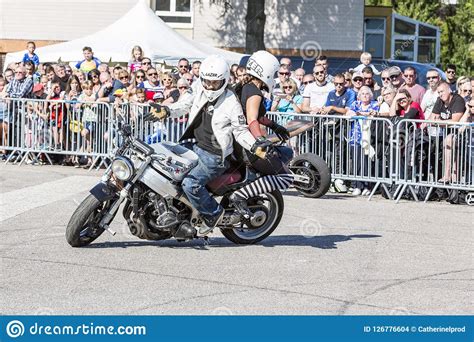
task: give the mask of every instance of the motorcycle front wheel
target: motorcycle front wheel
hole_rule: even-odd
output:
[[[272,192],[262,195],[257,198],[250,198],[247,202],[250,211],[257,214],[259,216],[253,222],[231,229],[227,228],[222,230],[222,234],[229,240],[237,244],[255,244],[267,238],[277,227],[280,222],[284,209],[284,205],[283,198],[280,192],[277,190]]]
[[[320,157],[311,153],[305,153],[307,154],[302,154],[294,158],[290,163],[289,169],[294,173],[308,177],[309,181],[307,184],[299,183],[295,182],[294,186],[297,191],[306,197],[314,198],[318,198],[326,194],[330,187],[331,181],[331,174],[327,163]]]
[[[98,226],[100,221],[109,205],[108,202],[101,202],[92,195],[91,194],[85,198],[77,208],[71,217],[66,229],[66,241],[73,247],[82,247],[88,245],[98,238],[104,231],[103,229]]]

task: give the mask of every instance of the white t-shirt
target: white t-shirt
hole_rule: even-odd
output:
[[[424,113],[425,118],[428,118],[431,114],[435,104],[438,97],[438,94],[436,90],[432,92],[431,88],[428,88],[424,95],[421,103],[421,107]]]
[[[390,107],[388,103],[387,102],[383,102],[380,107],[379,112],[380,113],[389,113],[390,111]]]
[[[320,86],[315,82],[307,85],[304,90],[303,98],[310,98],[310,108],[316,107],[320,108],[324,106],[326,102],[329,92],[335,89],[334,84],[329,82],[327,82],[324,86]]]

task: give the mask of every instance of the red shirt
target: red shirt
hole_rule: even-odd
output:
[[[424,112],[423,111],[420,105],[416,102],[412,102],[410,105],[408,112],[408,113],[411,111],[416,111],[417,113],[415,117],[414,117],[410,119],[425,120]],[[407,112],[403,109],[399,113],[401,117],[404,117]],[[421,125],[421,123],[417,123],[417,127],[418,129]]]

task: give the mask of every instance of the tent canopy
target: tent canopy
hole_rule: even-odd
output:
[[[206,44],[195,42],[182,36],[167,25],[162,19],[158,17],[148,5],[146,0],[139,0],[133,8],[115,22],[103,29],[93,34],[67,42],[41,47],[36,50],[41,62],[56,62],[60,60],[64,62],[75,62],[83,59],[82,50],[84,46],[92,47],[95,57],[106,63],[110,61],[119,62],[126,62],[130,60],[133,46],[138,45],[142,47],[146,56],[155,61],[162,60],[174,65],[178,59],[184,57],[190,60],[201,60],[210,55],[219,55],[225,58],[228,63],[239,63],[244,55],[222,49],[215,48]],[[21,60],[25,51],[21,51],[6,54],[5,66],[13,62],[17,62]]]

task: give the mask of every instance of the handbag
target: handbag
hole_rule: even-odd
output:
[[[78,133],[82,131],[84,127],[84,125],[81,121],[77,120],[70,120],[69,125],[69,127],[70,131],[74,133]]]

